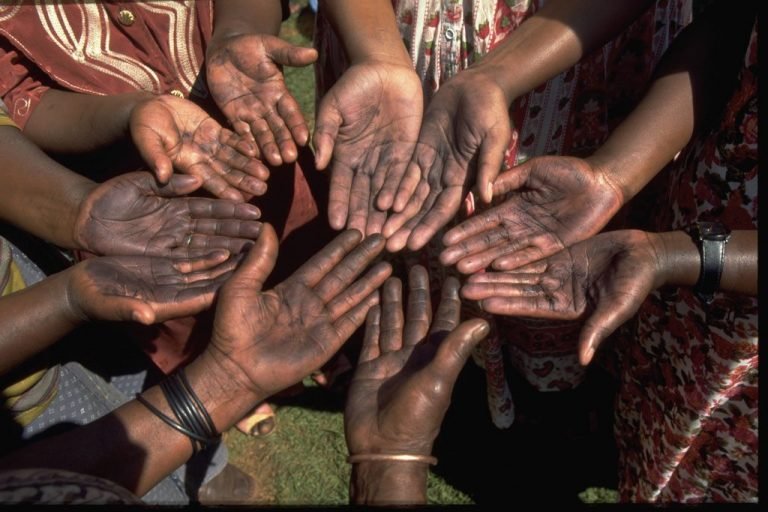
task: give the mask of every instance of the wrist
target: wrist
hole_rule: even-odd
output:
[[[252,35],[256,36],[261,35],[271,35],[273,34],[255,31],[251,25],[245,22],[231,22],[225,27],[217,28],[212,35],[206,50],[206,63],[209,62],[211,56],[229,41],[234,40],[243,36]]]
[[[127,138],[132,140],[131,127],[131,123],[134,113],[138,107],[144,104],[158,96],[157,94],[147,91],[138,91],[125,94],[121,107],[114,112],[115,118],[120,119],[120,123],[123,137]]]
[[[694,286],[698,280],[700,267],[700,258],[698,248],[687,233],[683,231],[673,231],[658,233],[648,233],[649,239],[658,257],[660,271],[654,287],[667,285],[686,286]]]
[[[350,485],[350,499],[352,503],[361,504],[395,505],[400,504],[426,504],[426,491],[429,465],[423,462],[387,461],[367,461],[353,464]]]
[[[202,402],[213,421],[218,432],[223,432],[227,430],[243,417],[257,404],[268,397],[255,392],[246,384],[247,380],[240,376],[241,372],[237,366],[229,362],[228,358],[219,356],[207,349],[186,367],[186,376],[194,392]]]
[[[416,74],[409,56],[406,51],[404,46],[400,44],[400,48],[381,48],[369,51],[362,52],[357,52],[349,56],[350,66],[362,64],[380,64],[404,67],[410,69],[416,76]]]
[[[502,92],[506,106],[510,108],[516,99],[528,92],[520,87],[515,78],[514,74],[509,73],[510,66],[503,62],[490,58],[492,54],[488,54],[485,58],[467,69],[464,73],[469,73],[475,76],[482,76],[484,80],[493,83]],[[469,78],[470,74],[465,77]]]
[[[92,205],[89,196],[98,188],[99,184],[86,179],[83,179],[77,186],[72,188],[73,199],[71,201],[73,205],[70,224],[71,228],[71,244],[68,248],[79,250],[84,250],[89,252],[96,253],[88,239],[86,226],[90,220],[88,213],[91,209]]]
[[[82,271],[87,261],[77,264],[65,270],[54,275],[49,278],[63,288],[64,292],[60,296],[65,298],[61,312],[60,312],[62,320],[72,329],[91,320],[81,299],[81,294],[77,292],[76,279],[77,274]]]
[[[619,200],[619,206],[625,205],[638,191],[630,183],[625,180],[623,175],[615,170],[622,167],[616,164],[616,160],[601,148],[592,155],[584,159],[593,170],[598,179],[612,189],[616,194]]]

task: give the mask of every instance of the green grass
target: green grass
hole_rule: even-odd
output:
[[[579,494],[578,496],[582,502],[590,504],[599,503],[619,503],[619,496],[616,490],[597,487],[589,488]]]
[[[285,67],[283,71],[288,88],[299,103],[303,113],[312,130],[314,124],[315,104],[315,84],[314,69],[311,65],[301,68]],[[308,47],[312,47],[311,31],[312,33],[313,16],[306,0],[290,2],[299,7],[282,26],[280,37],[294,45]]]
[[[343,505],[349,502],[348,488],[351,469],[346,459],[348,453],[344,437],[343,422],[343,397],[315,386],[307,379],[305,392],[296,397],[280,400],[277,410],[277,429],[266,437],[253,437],[247,436],[234,429],[227,434],[225,439],[230,450],[231,461],[257,478],[258,499],[261,504],[282,505]],[[430,504],[472,504],[470,497],[452,487],[435,474],[429,474],[427,496]]]

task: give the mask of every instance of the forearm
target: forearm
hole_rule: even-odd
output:
[[[383,505],[395,505],[426,504],[426,495],[428,468],[425,463],[403,462],[361,462],[353,465],[350,483],[350,502],[354,504]]]
[[[3,156],[3,164],[0,168],[0,219],[47,241],[66,248],[79,248],[73,232],[79,206],[84,198],[97,184],[65,168],[54,161],[28,140],[14,127],[0,127],[0,152]]]
[[[147,492],[170,473],[187,461],[192,454],[190,439],[167,425],[137,401],[133,400],[98,420],[58,436],[48,438],[10,454],[0,461],[0,469],[24,467],[39,467],[58,468],[102,477],[117,483],[140,496]],[[237,386],[235,381],[211,368],[205,361],[198,359],[188,366],[186,372],[189,383],[210,414],[219,433],[229,428],[255,405],[256,398]],[[171,418],[174,416],[159,387],[155,386],[143,393],[145,399]]]
[[[608,0],[553,0],[546,2],[541,9],[525,21],[477,64],[473,68],[484,71],[494,78],[504,91],[508,104],[518,97],[526,93],[574,65],[583,57],[611,40],[652,4],[654,0],[627,0],[619,2]]]
[[[259,33],[278,36],[282,21],[282,8],[280,0],[216,0],[214,6],[214,26],[212,40],[214,41],[231,36],[247,33]]]
[[[650,89],[644,99],[623,123],[617,127],[605,144],[586,160],[595,168],[603,171],[606,177],[618,190],[625,204],[633,197],[685,146],[692,136],[694,127],[694,110],[690,77],[685,71],[664,76],[654,81]]]
[[[625,203],[639,192],[660,170],[676,156],[698,130],[704,127],[713,114],[719,114],[724,103],[724,94],[729,88],[745,48],[743,34],[749,35],[750,9],[742,10],[725,8],[722,16],[702,18],[689,26],[680,34],[665,55],[656,71],[656,77],[639,105],[614,131],[604,145],[589,158],[590,163],[603,170],[622,192]]]
[[[24,134],[44,151],[61,154],[84,153],[109,146],[130,136],[130,115],[137,104],[155,95],[149,92],[141,91],[122,94],[102,96],[76,93],[52,89],[45,93],[25,127]]]
[[[720,291],[738,293],[753,296],[757,296],[757,230],[738,230],[732,232],[729,242],[725,245],[725,254],[720,284]],[[663,256],[663,264],[664,274],[661,280],[663,284],[678,286],[694,286],[699,277],[701,263],[699,251],[696,244],[686,232],[682,231],[658,233],[655,237],[659,251]]]
[[[69,271],[64,271],[22,290],[0,298],[0,363],[0,374],[7,372],[31,357],[52,345],[83,322],[81,318],[77,317],[69,306],[67,295],[67,281]]]
[[[394,11],[390,0],[369,0],[362,2],[358,0],[322,0],[321,9],[333,27],[343,46],[351,64],[380,60],[385,62],[412,66],[410,57],[404,45],[397,25]]]

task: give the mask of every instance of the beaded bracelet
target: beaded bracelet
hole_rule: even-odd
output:
[[[366,454],[357,454],[348,456],[347,462],[351,464],[360,462],[373,461],[414,462],[427,463],[431,465],[436,465],[438,461],[436,457],[427,455],[399,454],[373,453]]]

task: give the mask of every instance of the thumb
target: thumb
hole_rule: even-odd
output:
[[[434,371],[453,384],[461,371],[475,346],[489,334],[490,328],[488,322],[482,319],[476,318],[463,322],[444,339],[439,347],[433,363]]]
[[[167,183],[158,187],[156,184],[153,184],[153,190],[159,197],[178,197],[190,194],[199,188],[203,182],[200,176],[173,174]]]
[[[496,196],[518,189],[524,185],[530,175],[533,164],[533,160],[529,160],[516,166],[510,170],[500,174],[493,183],[493,195]]]
[[[309,48],[296,46],[278,38],[270,39],[267,51],[269,55],[276,64],[297,67],[305,66],[311,64],[317,60],[318,56],[318,52],[313,48]]]
[[[121,297],[117,298],[107,298],[102,304],[101,310],[109,311],[109,318],[100,318],[106,320],[122,322],[135,322],[145,325],[153,325],[156,321],[156,315],[152,307],[142,300],[130,297]]]
[[[479,195],[482,201],[487,204],[491,203],[494,192],[494,187],[493,182],[497,177],[503,164],[504,155],[508,143],[509,137],[501,136],[492,132],[483,141],[480,148],[478,159],[477,186]]]
[[[167,184],[173,172],[173,169],[171,161],[166,155],[158,155],[154,162],[149,161],[148,164],[154,171],[158,182],[162,184]]]
[[[599,345],[618,328],[636,313],[639,308],[640,302],[633,308],[631,304],[619,303],[617,308],[616,301],[600,301],[594,312],[585,322],[579,337],[578,353],[580,365],[586,366],[590,363]]]
[[[133,141],[142,158],[153,171],[160,183],[167,183],[173,171],[172,163],[168,155],[168,149],[177,146],[180,142],[171,116],[157,118],[153,125],[149,126],[146,122],[134,121],[132,116],[130,129]]]
[[[336,138],[343,121],[340,113],[334,100],[326,96],[320,103],[317,114],[316,125],[313,136],[313,141],[316,153],[315,156],[315,162],[317,170],[324,170],[330,162],[333,151]]]
[[[139,137],[135,137],[136,141],[136,145],[142,158],[153,171],[158,181],[162,184],[167,183],[171,176],[173,171],[172,163],[167,154],[166,148],[161,137],[154,132],[148,131],[149,136]]]
[[[261,232],[253,247],[249,251],[245,259],[231,277],[230,282],[237,283],[241,286],[250,288],[256,291],[261,291],[264,283],[271,273],[275,265],[278,253],[278,239],[273,227],[269,224],[265,223],[262,227]]]

